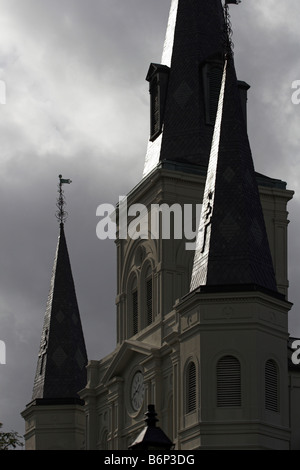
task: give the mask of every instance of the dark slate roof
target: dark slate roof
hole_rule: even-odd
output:
[[[64,225],[60,223],[60,230],[52,274],[51,283],[46,309],[35,378],[34,383],[32,399],[66,399],[79,398],[77,392],[86,386],[86,374],[87,356],[79,311],[64,230]]]
[[[202,234],[202,241],[196,248],[194,266],[191,284],[191,290],[203,285],[254,284],[276,292],[277,290],[275,277],[265,225],[245,122],[243,116],[233,59],[228,62],[222,114],[220,127],[215,129],[221,131],[217,141],[213,142],[212,149],[207,175],[199,233]]]
[[[155,406],[151,404],[148,405],[148,410],[145,414],[147,418],[145,419],[146,425],[135,440],[129,447],[130,450],[146,450],[157,449],[171,450],[174,445],[167,435],[164,432],[161,428],[156,426],[157,418],[156,419],[157,414],[155,411]]]
[[[161,144],[156,142],[148,148],[145,167],[151,167],[149,160],[155,161],[155,167],[158,161],[169,160],[207,166],[213,130],[213,126],[205,124],[205,110],[201,67],[207,59],[215,58],[223,53],[224,38],[223,33],[224,18],[221,0],[178,0],[178,7],[174,35],[164,117],[164,121]],[[170,15],[174,14],[171,7]]]

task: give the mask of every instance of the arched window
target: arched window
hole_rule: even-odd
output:
[[[279,412],[279,380],[278,367],[275,361],[271,359],[266,361],[265,368],[265,409],[270,411]]]
[[[235,357],[230,355],[226,355],[219,360],[217,364],[217,407],[237,407],[241,406],[241,368],[239,360]]]
[[[196,407],[196,367],[194,362],[190,362],[190,363],[187,368],[186,377],[186,412],[189,413],[195,411]]]
[[[132,331],[132,335],[134,335],[139,332],[138,331],[139,324],[138,317],[139,312],[138,303],[138,297],[137,280],[135,276],[132,282],[131,293],[131,318],[132,320],[131,325]]]
[[[153,285],[152,274],[152,270],[151,266],[149,266],[146,272],[145,281],[145,292],[146,322],[146,326],[150,325],[153,321]]]

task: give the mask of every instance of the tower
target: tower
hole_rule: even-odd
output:
[[[60,224],[60,231],[58,239],[44,321],[33,389],[32,400],[26,407],[22,414],[26,424],[25,442],[27,450],[38,450],[57,449],[74,450],[83,449],[85,445],[85,418],[83,408],[83,403],[77,392],[86,386],[86,375],[87,355],[69,256],[64,230],[64,223],[67,215],[64,209],[64,197],[62,185],[71,181],[63,179],[60,174],[57,218]]]
[[[99,361],[89,361],[87,386],[79,394],[84,401],[87,419],[88,449],[128,449],[143,429],[143,416],[149,402],[154,404],[164,430],[177,449],[264,448],[289,448],[290,437],[287,356],[287,314],[292,305],[287,300],[287,204],[293,194],[283,181],[255,173],[246,129],[245,94],[249,86],[237,80],[231,55],[227,2],[224,10],[221,0],[172,0],[166,38],[161,63],[151,63],[146,78],[149,83],[151,116],[149,140],[142,181],[118,204],[117,213],[117,343],[114,351]],[[202,205],[199,236],[193,245],[198,229],[198,208]]]
[[[151,402],[159,416],[161,427],[177,450],[216,449],[278,449],[299,448],[299,367],[291,362],[292,341],[289,337],[287,316],[292,304],[288,300],[287,255],[287,204],[293,195],[284,182],[255,172],[247,134],[246,97],[249,84],[237,80],[231,45],[228,4],[239,4],[238,0],[172,0],[168,25],[161,63],[151,63],[146,77],[150,93],[150,133],[142,180],[116,206],[117,292],[116,303],[117,325],[115,349],[103,359],[87,361],[82,330],[64,231],[64,206],[62,184],[70,182],[60,177],[58,202],[60,231],[43,329],[32,400],[24,411],[27,449],[128,449],[140,444],[145,433],[144,414]]]
[[[225,53],[223,75],[203,198],[203,203],[192,272],[190,293],[178,303],[176,309],[186,330],[180,341],[180,360],[184,363],[189,361],[193,368],[194,380],[199,384],[192,407],[188,408],[189,429],[182,433],[183,442],[192,442],[200,448],[227,449],[288,449],[290,440],[288,385],[288,366],[286,358],[288,335],[287,315],[292,305],[278,292],[256,179],[240,99],[232,54],[230,50]]]

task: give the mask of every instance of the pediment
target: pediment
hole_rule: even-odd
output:
[[[143,342],[131,340],[126,340],[120,347],[116,353],[109,366],[103,378],[103,382],[105,383],[111,380],[115,376],[121,376],[123,371],[133,359],[133,357],[137,355],[142,356],[141,360],[145,359],[150,356],[159,349],[153,346]]]

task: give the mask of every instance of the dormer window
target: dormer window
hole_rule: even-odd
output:
[[[151,105],[150,103],[151,109],[151,140],[157,136],[158,136],[161,131],[162,125],[162,118],[160,110],[160,95],[159,78],[156,74],[151,81],[150,85]]]
[[[162,131],[164,116],[165,104],[168,80],[169,71],[169,67],[163,65],[157,64],[151,64],[147,75],[146,79],[149,83],[150,101],[150,140],[153,141],[159,136]]]
[[[205,111],[205,120],[206,124],[210,125],[214,125],[216,117],[220,92],[223,73],[224,64],[223,60],[218,58],[207,61],[202,68],[203,78],[204,97]]]

